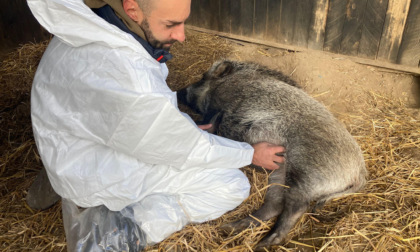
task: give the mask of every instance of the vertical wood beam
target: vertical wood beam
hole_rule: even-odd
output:
[[[219,0],[220,6],[220,14],[219,31],[229,33],[231,33],[231,8],[230,1],[223,0]],[[192,0],[192,2],[193,2],[198,0]]]
[[[358,51],[358,55],[362,57],[374,59],[376,58],[378,52],[386,15],[386,13],[388,2],[387,0],[368,0],[363,21],[362,30],[362,34]]]
[[[348,0],[346,7],[345,20],[342,32],[342,38],[340,46],[340,53],[348,55],[357,55],[361,37],[364,17],[365,12],[366,8],[367,0]]]
[[[210,29],[210,25],[211,17],[212,13],[208,11],[210,7],[210,1],[212,0],[197,0],[195,1],[199,1],[199,16],[197,21],[198,21],[200,26],[207,29]]]
[[[288,44],[293,44],[293,39],[295,24],[295,18],[297,11],[297,5],[296,0],[282,0],[281,8],[280,27],[280,35],[277,40],[281,43]]]
[[[191,12],[189,18],[187,19],[187,23],[191,25],[198,26],[199,26],[198,17],[199,19],[200,13],[199,15],[200,9],[200,4],[198,0],[195,0],[191,2]]]
[[[230,6],[231,26],[231,33],[234,34],[240,35],[241,33],[241,0],[231,0],[229,1],[228,1]]]
[[[403,36],[404,28],[406,24],[408,13],[410,6],[411,0],[389,0],[386,16],[378,53],[377,58],[385,61],[394,63],[397,61],[399,49],[400,48]]]
[[[253,33],[253,37],[261,39],[265,38],[267,21],[268,11],[268,1],[266,0],[256,0],[254,1],[255,7],[254,14]]]
[[[317,0],[314,4],[310,27],[309,29],[308,48],[319,50],[323,49],[325,33],[328,12],[328,8],[329,0]]]
[[[210,14],[209,28],[213,30],[218,30],[220,26],[219,24],[221,19],[219,10],[220,8],[220,4],[219,0],[209,0],[209,9],[206,11],[211,13]]]
[[[344,25],[345,19],[347,1],[341,0],[330,0],[329,2],[327,20],[324,43],[324,50],[327,51],[337,53],[340,51],[340,46],[342,34],[342,30]]]
[[[401,45],[397,62],[400,64],[417,67],[420,68],[420,0],[412,0],[409,12],[407,19],[406,28],[404,32],[402,43]]]
[[[266,36],[265,34],[266,39],[270,40],[271,41],[277,41],[280,35],[280,29],[281,9],[281,0],[267,0],[268,2],[267,17]]]
[[[254,0],[240,0],[241,2],[240,16],[241,22],[241,35],[246,36],[250,36],[250,38],[253,34],[254,13]]]
[[[312,17],[314,14],[314,0],[300,0],[296,2],[296,7],[295,20],[293,38],[293,44],[300,47],[308,47],[309,34],[311,23]]]

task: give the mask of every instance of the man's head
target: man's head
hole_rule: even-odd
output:
[[[123,6],[125,11],[130,18],[140,25],[145,34],[147,40],[153,47],[158,48],[169,49],[171,45],[177,41],[181,42],[185,41],[184,24],[190,13],[191,0],[123,0]]]

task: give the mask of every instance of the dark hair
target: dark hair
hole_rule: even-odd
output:
[[[157,1],[155,0],[136,0],[136,1],[138,4],[140,9],[143,11],[144,15],[148,16],[153,9],[154,5],[153,1]]]

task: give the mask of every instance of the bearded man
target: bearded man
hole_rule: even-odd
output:
[[[121,251],[121,241],[126,242],[132,250],[141,250],[143,244],[151,244],[159,242],[188,223],[198,223],[214,219],[233,209],[248,197],[250,185],[243,173],[238,169],[251,163],[269,169],[276,169],[284,159],[276,154],[284,151],[283,147],[270,145],[264,142],[252,146],[210,134],[204,130],[210,125],[197,126],[188,116],[177,109],[176,93],[171,91],[166,83],[168,69],[165,62],[172,57],[168,51],[172,44],[185,41],[184,25],[190,13],[190,0],[84,0],[27,0],[36,19],[54,36],[43,56],[34,79],[31,100],[32,123],[36,142],[45,170],[41,172],[28,192],[27,202],[33,208],[44,209],[52,205],[61,197],[64,203],[86,208],[82,217],[68,218],[69,213],[64,211],[64,219],[70,219],[70,229],[66,229],[69,251],[96,251],[94,247],[107,246]],[[117,246],[109,236],[115,237],[115,230],[127,230],[127,226],[135,235],[119,232]]]

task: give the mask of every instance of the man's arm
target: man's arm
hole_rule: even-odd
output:
[[[284,147],[271,144],[267,142],[261,142],[253,145],[252,146],[254,149],[253,159],[252,160],[252,164],[262,167],[269,170],[274,170],[279,168],[279,163],[283,163],[285,160],[283,156],[282,156],[285,150]],[[204,125],[198,125],[199,128],[203,130],[207,130],[212,128],[212,124],[206,124]]]

